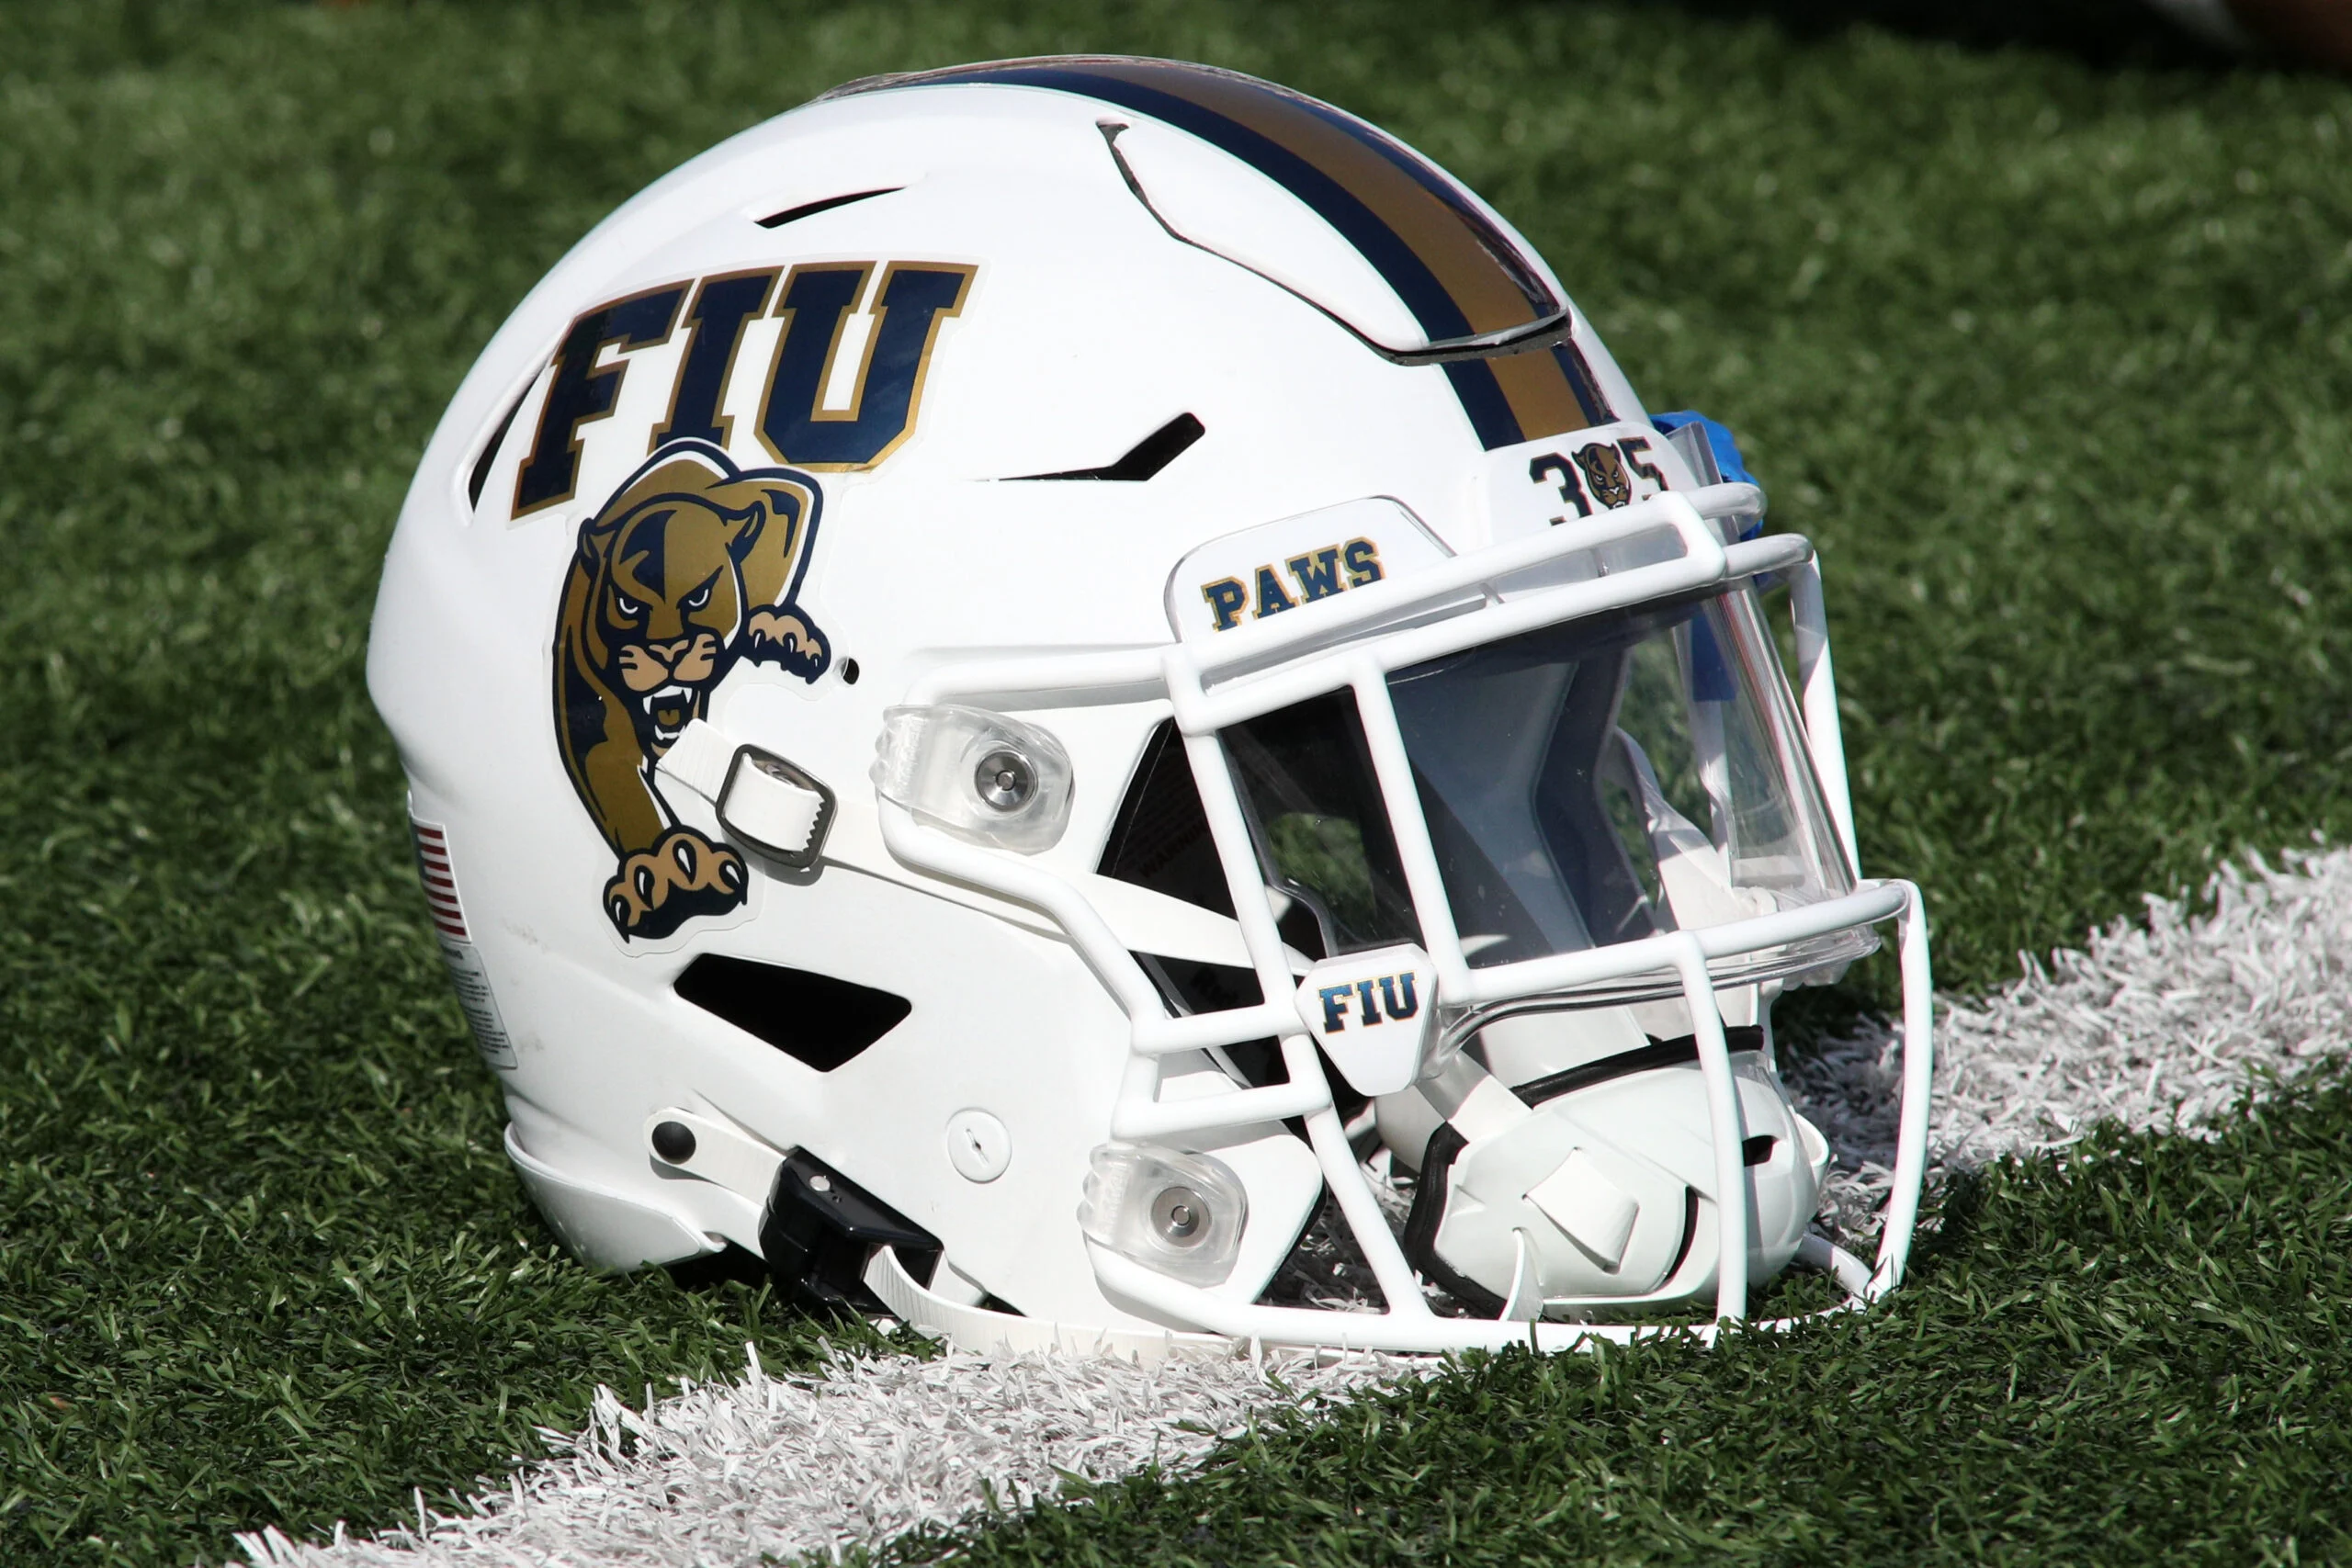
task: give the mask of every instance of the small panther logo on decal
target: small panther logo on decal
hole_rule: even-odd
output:
[[[690,918],[724,913],[745,901],[746,869],[736,852],[674,821],[651,784],[654,767],[691,720],[703,716],[711,689],[741,660],[771,664],[813,682],[831,661],[828,639],[795,603],[816,536],[822,493],[808,474],[785,468],[741,470],[718,447],[698,440],[680,440],[658,449],[580,529],[557,620],[554,654],[555,718],[565,767],[582,801],[617,859],[603,895],[605,911],[624,938],[663,938]]]
[[[1575,462],[1583,472],[1588,489],[1593,499],[1611,509],[1626,506],[1633,498],[1633,488],[1621,454],[1616,446],[1596,441],[1573,453]]]

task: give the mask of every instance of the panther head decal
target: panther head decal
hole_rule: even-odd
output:
[[[1597,442],[1580,448],[1574,455],[1575,461],[1585,476],[1587,486],[1595,500],[1612,509],[1626,506],[1633,498],[1633,487],[1619,450],[1610,443]]]
[[[695,916],[722,913],[744,901],[747,879],[739,855],[676,822],[651,784],[654,766],[691,720],[703,716],[711,691],[740,661],[766,662],[813,682],[831,661],[827,639],[794,603],[816,533],[822,495],[812,478],[786,468],[741,471],[720,449],[696,440],[662,446],[581,528],[562,595],[555,638],[555,704],[559,743],[574,788],[619,862],[604,895],[605,910],[624,937],[663,937]]]

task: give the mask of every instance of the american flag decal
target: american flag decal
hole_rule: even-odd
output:
[[[443,935],[460,942],[470,942],[449,856],[443,828],[412,819],[412,829],[421,881],[434,924]]]

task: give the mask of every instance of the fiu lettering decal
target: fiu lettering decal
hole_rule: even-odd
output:
[[[679,439],[662,446],[581,527],[560,600],[554,641],[554,718],[562,760],[577,794],[616,860],[603,894],[605,912],[625,939],[669,936],[688,918],[723,913],[744,902],[747,878],[740,856],[674,820],[650,782],[656,764],[691,720],[703,716],[711,689],[741,660],[769,664],[813,682],[831,661],[828,640],[795,602],[813,548],[823,498],[815,479],[787,468],[741,470],[718,446],[698,439]]]
[[[862,296],[874,264],[856,263],[796,267],[786,280],[775,312],[786,321],[771,366],[760,418],[761,443],[775,459],[816,469],[860,469],[878,464],[910,435],[930,355],[943,319],[960,313],[975,268],[894,263],[883,271],[863,362],[857,368],[846,412],[822,408],[854,304]]]
[[[1645,457],[1651,447],[1646,437],[1628,436],[1612,442],[1596,441],[1567,454],[1555,453],[1536,457],[1528,463],[1529,479],[1539,484],[1555,478],[1558,493],[1582,518],[1593,515],[1595,503],[1612,510],[1672,488],[1661,470]],[[1551,520],[1555,525],[1566,522],[1565,513]]]
[[[1252,618],[1261,618],[1348,590],[1380,581],[1385,575],[1375,542],[1363,537],[1310,550],[1280,563],[1259,564],[1247,577],[1230,577],[1201,585],[1201,592],[1212,611],[1216,631],[1230,630],[1247,612]]]
[[[690,337],[673,385],[668,417],[650,433],[649,452],[671,438],[700,440],[722,447],[730,443],[732,422],[719,412],[725,387],[730,379],[746,326],[764,310],[778,273],[773,268],[709,277],[700,281],[686,320]]]
[[[913,431],[933,350],[944,320],[960,314],[977,268],[956,264],[849,262],[740,271],[654,289],[596,307],[577,318],[561,341],[528,453],[518,467],[513,515],[518,517],[573,498],[578,481],[584,428],[612,414],[634,354],[670,344],[683,316],[687,340],[678,357],[666,415],[650,432],[648,451],[682,438],[725,447],[732,438],[731,422],[721,411],[751,325],[769,315],[780,322],[763,380],[756,434],[770,458],[811,472],[871,468],[892,454]],[[844,406],[827,406],[843,348],[859,343]]]
[[[1351,1000],[1357,1006],[1360,1027],[1376,1026],[1390,1021],[1402,1021],[1415,1017],[1419,1010],[1415,972],[1407,970],[1402,973],[1317,988],[1326,1034],[1343,1033],[1348,1027],[1348,1012]]]
[[[639,349],[667,342],[686,287],[680,285],[644,293],[593,309],[575,320],[556,353],[551,379],[530,452],[518,468],[514,510],[517,516],[571,498],[576,484],[581,450],[581,427],[612,413],[627,370],[626,361],[601,369],[596,364],[605,348]]]

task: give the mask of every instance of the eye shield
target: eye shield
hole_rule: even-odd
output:
[[[1736,586],[1536,629],[1389,672],[1385,682],[1446,899],[1468,965],[1475,970],[1606,947],[1670,931],[1703,929],[1845,896],[1854,886],[1752,595]],[[1291,942],[1318,957],[1423,939],[1360,716],[1347,696],[1334,692],[1233,726],[1223,732],[1266,882],[1312,913],[1312,931],[1291,921]],[[1874,945],[1866,931],[1848,931],[1782,945],[1717,967],[1723,978],[1780,978],[1858,957]],[[1592,992],[1611,1000],[1641,999],[1636,985]]]

